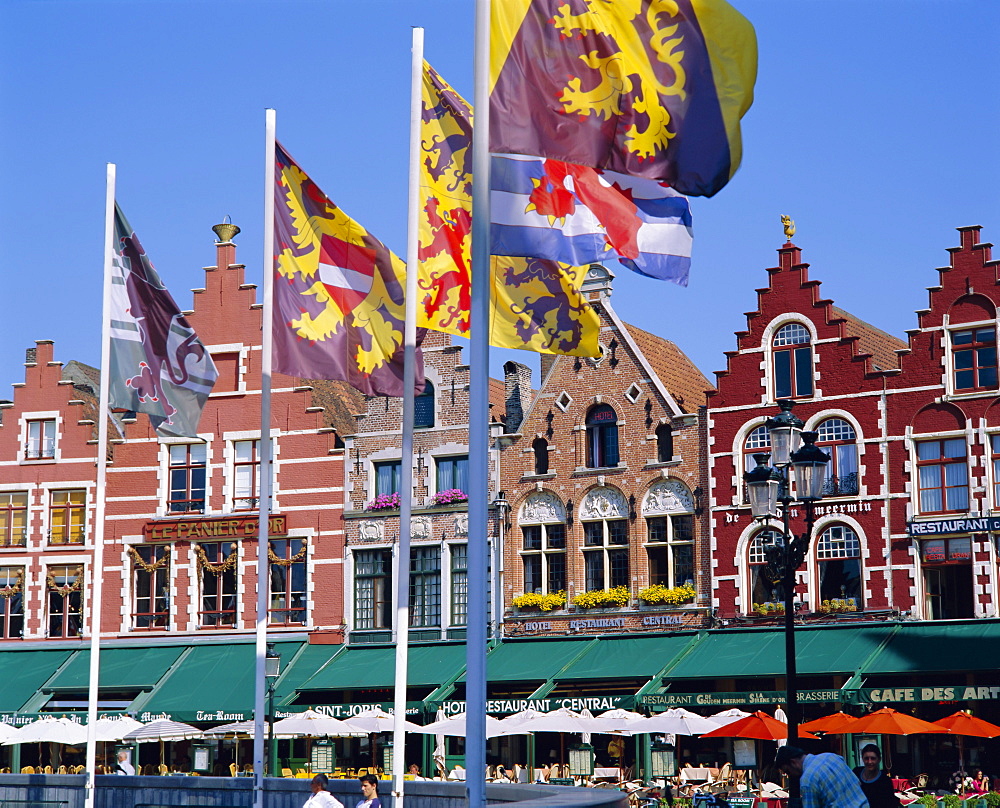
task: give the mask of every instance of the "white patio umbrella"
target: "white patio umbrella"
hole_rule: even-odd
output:
[[[78,744],[86,742],[86,730],[85,726],[65,718],[58,718],[45,716],[19,728],[4,744],[9,745],[28,743],[45,743]]]
[[[657,733],[679,735],[698,735],[716,729],[719,725],[702,716],[689,711],[678,708],[672,708],[634,724],[629,730],[634,734],[646,734]]]
[[[122,740],[133,741],[138,743],[159,742],[160,746],[160,764],[163,765],[165,761],[165,743],[199,738],[203,738],[203,733],[191,725],[166,719],[159,719],[147,723],[124,735]]]
[[[233,738],[237,737],[254,738],[254,720],[248,720],[246,721],[228,723],[211,728],[204,731],[205,737],[222,738]]]
[[[4,743],[11,738],[17,733],[18,729],[8,724],[0,722],[0,744]]]
[[[639,722],[644,721],[646,717],[636,712],[618,708],[602,713],[595,717],[595,721],[602,722],[605,728],[602,732],[630,735],[636,734],[634,727]]]
[[[732,708],[706,717],[710,721],[716,726],[713,728],[719,728],[728,724],[732,723],[741,718],[747,717],[750,713],[741,710],[737,708]]]
[[[106,716],[98,719],[94,722],[96,739],[99,742],[110,742],[123,739],[128,733],[142,726],[141,722],[126,715]]]
[[[370,733],[392,732],[394,728],[394,719],[393,715],[379,708],[372,708],[349,717],[345,720],[347,724],[361,732]],[[406,732],[419,732],[422,727],[412,722],[404,720],[404,727]]]
[[[293,714],[274,723],[273,727],[275,736],[280,738],[301,737],[315,738],[332,737],[342,737],[364,735],[365,731],[352,726],[348,722],[330,717],[310,709],[301,713]]]
[[[581,734],[591,732],[606,732],[605,725],[597,718],[584,716],[567,708],[560,709],[527,717],[523,720],[516,722],[510,722],[506,725],[523,733],[546,732],[555,732]]]
[[[442,735],[466,737],[466,713],[462,712],[418,728],[414,731],[424,734]],[[487,714],[486,719],[486,738],[517,734],[526,734],[527,730],[521,730],[504,726],[500,720]]]

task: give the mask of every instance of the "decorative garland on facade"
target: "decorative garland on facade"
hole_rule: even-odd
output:
[[[307,548],[304,543],[303,546],[298,553],[287,559],[281,559],[274,553],[270,546],[268,548],[268,557],[270,562],[279,566],[290,567],[296,563],[304,560],[306,556]]]
[[[205,569],[213,574],[218,575],[231,570],[235,568],[238,558],[238,551],[235,546],[227,558],[221,562],[211,562],[208,558],[204,550],[200,544],[194,545],[199,567]]]
[[[16,571],[16,582],[12,585],[8,587],[0,588],[0,597],[8,599],[17,594],[20,594],[23,590],[24,571],[23,568]]]
[[[130,546],[127,549],[136,567],[147,573],[153,572],[167,566],[169,558],[166,553],[160,558],[152,563],[146,562],[134,547]]]
[[[81,590],[83,585],[83,573],[84,569],[83,565],[78,565],[72,573],[74,580],[72,584],[64,585],[60,585],[56,583],[55,578],[52,572],[47,572],[46,576],[46,580],[49,590],[63,595],[67,595],[73,592]]]

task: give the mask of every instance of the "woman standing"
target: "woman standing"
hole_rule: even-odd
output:
[[[861,749],[861,758],[864,765],[854,770],[860,781],[862,790],[872,808],[900,808],[901,804],[895,793],[889,774],[881,768],[881,754],[879,748],[874,744],[868,744]]]

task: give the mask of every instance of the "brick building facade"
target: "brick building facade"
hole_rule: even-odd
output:
[[[714,545],[712,602],[723,619],[768,613],[783,597],[765,575],[763,547],[772,528],[752,519],[741,475],[754,466],[752,454],[769,451],[765,419],[778,413],[778,399],[794,400],[794,411],[832,459],[809,558],[798,576],[799,610],[811,620],[838,620],[904,613],[917,619],[997,616],[995,540],[981,522],[968,521],[998,513],[997,459],[1000,455],[1000,421],[997,417],[996,308],[1000,298],[990,245],[978,243],[979,228],[962,228],[960,247],[951,250],[951,266],[939,269],[939,281],[907,344],[839,309],[821,296],[818,281],[810,279],[798,246],[784,244],[743,330],[708,402],[708,453]]]
[[[255,625],[256,575],[256,519],[260,472],[261,309],[237,259],[233,241],[216,242],[216,265],[205,269],[206,288],[194,290],[195,307],[187,316],[219,368],[219,380],[205,407],[197,439],[162,439],[155,434],[145,416],[119,412],[110,428],[102,633],[113,638],[252,634]],[[94,572],[90,559],[95,538],[97,371],[72,362],[65,367],[54,359],[52,343],[41,340],[29,354],[24,383],[15,384],[13,401],[0,404],[0,587],[4,588],[2,639],[19,643],[89,636],[92,606],[87,595]],[[273,631],[342,638],[343,532],[343,434],[363,397],[338,384],[308,382],[275,374],[273,381],[274,500],[271,525],[271,623]]]
[[[611,304],[612,272],[595,264],[584,288],[601,318],[601,357],[594,359],[559,356],[542,356],[542,383],[518,425],[509,416],[501,462],[504,488],[512,502],[510,537],[505,550],[504,603],[509,607],[505,635],[608,634],[704,625],[711,586],[707,526],[700,503],[708,484],[701,449],[704,439],[700,412],[708,382],[675,344],[623,322]],[[647,606],[638,599],[639,592],[655,583],[671,590],[689,584],[696,594],[682,604]],[[584,592],[618,590],[618,602],[603,608],[585,607]],[[523,595],[558,596],[548,609],[525,603]]]

